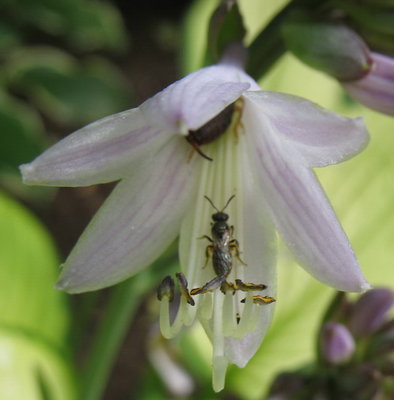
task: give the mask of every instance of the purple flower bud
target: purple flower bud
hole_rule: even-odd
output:
[[[351,317],[350,315],[349,325],[350,329],[356,337],[366,336],[375,331],[385,322],[388,312],[394,305],[394,291],[387,288],[378,288],[369,291],[361,296],[355,305]]]
[[[390,115],[394,115],[394,58],[389,57],[376,53],[371,53],[373,62],[372,68],[366,76],[357,80],[349,82],[342,82],[343,86],[350,95],[358,102],[374,110]]]
[[[354,352],[355,346],[354,340],[350,332],[344,325],[338,323],[330,322],[324,325],[321,334],[321,349],[324,359],[331,364],[338,364],[350,359]]]

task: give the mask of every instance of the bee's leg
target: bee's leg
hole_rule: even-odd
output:
[[[195,288],[190,291],[190,294],[193,295],[202,294],[211,291],[213,291],[219,288],[225,280],[225,276],[217,276],[203,286],[200,288]]]
[[[236,259],[237,258],[240,262],[241,264],[245,266],[247,265],[240,257],[239,243],[236,239],[232,239],[229,243],[229,246],[230,250],[235,252]]]
[[[176,276],[178,280],[179,285],[179,289],[182,297],[183,296],[186,299],[187,303],[193,306],[195,305],[195,303],[193,299],[190,295],[188,288],[188,283],[183,273],[176,273]]]
[[[206,239],[212,243],[214,243],[213,239],[207,235],[204,235],[198,238],[199,239]]]
[[[235,281],[235,285],[237,289],[237,290],[246,291],[244,292],[251,291],[263,290],[267,288],[267,285],[263,284],[245,283],[241,280],[240,279],[236,279]]]
[[[213,245],[208,245],[206,248],[205,253],[206,259],[204,264],[203,267],[204,269],[208,264],[208,262],[211,256],[214,249]]]
[[[276,301],[276,299],[272,297],[267,296],[263,296],[255,295],[257,296],[253,296],[253,303],[257,304],[262,305],[270,304]],[[241,303],[245,303],[246,302],[246,298],[242,300],[241,299]]]

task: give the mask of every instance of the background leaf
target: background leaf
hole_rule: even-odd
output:
[[[127,84],[118,70],[105,60],[99,57],[88,57],[80,63],[73,57],[62,51],[54,48],[41,46],[24,49],[19,49],[9,56],[9,60],[4,68],[8,78],[9,85],[16,91],[30,98],[41,110],[49,118],[65,124],[83,124],[126,108],[129,103],[129,92]]]
[[[24,399],[41,400],[43,385],[49,394],[49,398],[55,400],[59,399],[70,400],[74,399],[74,389],[70,370],[67,364],[68,358],[67,340],[69,325],[69,316],[64,294],[52,289],[57,275],[57,257],[50,238],[42,226],[21,206],[0,193],[0,241],[2,245],[0,255],[0,302],[3,306],[0,311],[0,398],[7,400]]]

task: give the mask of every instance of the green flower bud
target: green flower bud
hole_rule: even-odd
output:
[[[368,73],[372,65],[369,49],[360,37],[352,30],[346,26],[336,22],[330,22],[318,20],[303,12],[298,11],[291,14],[282,27],[282,34],[287,47],[296,56],[302,61],[314,68],[326,73],[342,81],[359,79]]]

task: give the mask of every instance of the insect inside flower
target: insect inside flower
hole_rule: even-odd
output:
[[[234,194],[229,199],[223,209],[219,211],[210,199],[206,196],[204,196],[217,212],[212,215],[211,229],[212,237],[205,235],[199,239],[208,239],[210,243],[206,248],[205,252],[206,260],[203,268],[207,267],[210,257],[212,261],[213,272],[217,275],[201,287],[193,289],[189,292],[187,280],[182,273],[177,274],[181,294],[188,304],[194,306],[196,302],[190,297],[196,295],[215,292],[220,289],[224,296],[228,292],[234,295],[237,291],[246,292],[252,292],[265,290],[268,286],[264,284],[245,283],[240,279],[235,279],[235,283],[227,280],[233,268],[233,252],[241,265],[246,266],[244,261],[240,257],[239,242],[233,237],[234,231],[234,225],[229,226],[227,222],[230,217],[224,211],[235,196]],[[162,282],[158,289],[158,299],[162,300],[165,295],[170,304],[174,298],[174,284],[172,279],[167,276]],[[275,302],[275,298],[267,296],[254,295],[252,298],[254,304],[265,305]],[[251,315],[244,315],[241,310],[241,305],[237,304],[233,304],[238,325],[242,316],[250,319]],[[162,327],[162,331],[168,331],[170,327],[167,325]],[[246,297],[239,302],[245,303],[247,299]],[[169,317],[160,319],[169,322]],[[235,330],[232,336],[239,336]]]
[[[179,254],[181,270],[176,276],[181,294],[179,307],[175,320],[170,320],[169,306],[175,292],[173,278],[166,278],[159,287],[160,320],[163,336],[171,337],[198,318],[212,343],[213,385],[216,391],[223,389],[227,364],[232,363],[242,368],[256,352],[272,319],[276,289],[276,229],[301,265],[317,279],[342,291],[362,291],[370,286],[362,274],[348,240],[312,169],[344,161],[361,151],[368,143],[368,134],[361,120],[342,117],[299,97],[261,90],[257,83],[236,65],[227,62],[199,70],[172,84],[136,108],[104,118],[81,129],[55,145],[31,163],[21,166],[25,183],[53,186],[83,186],[120,180],[115,188],[87,228],[63,265],[58,288],[73,293],[95,290],[121,282],[156,260],[179,234]],[[208,256],[213,266],[203,268]],[[213,205],[225,205],[221,211]],[[212,206],[216,211],[212,219]]]

